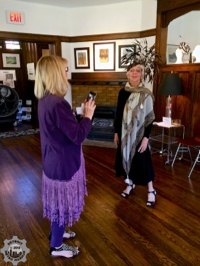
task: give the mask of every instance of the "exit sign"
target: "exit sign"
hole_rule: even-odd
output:
[[[24,18],[24,14],[23,12],[13,11],[7,11],[7,22],[13,24],[21,24],[21,25],[25,23]]]

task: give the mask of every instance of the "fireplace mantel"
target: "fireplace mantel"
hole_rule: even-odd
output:
[[[72,73],[72,77],[69,81],[71,85],[124,85],[127,81],[126,72],[89,72],[85,73],[81,72],[82,73],[75,72],[77,73]]]

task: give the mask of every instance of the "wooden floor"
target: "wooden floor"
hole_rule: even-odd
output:
[[[153,208],[146,207],[147,187],[136,187],[128,199],[123,199],[120,195],[125,186],[121,178],[116,178],[113,168],[115,155],[115,149],[98,147],[83,146],[86,163],[88,195],[85,200],[86,204],[80,220],[72,229],[77,233],[76,238],[66,243],[81,246],[82,252],[76,257],[71,259],[59,258],[52,258],[49,254],[49,243],[48,239],[49,229],[49,222],[42,217],[41,189],[41,158],[39,134],[14,138],[0,139],[0,248],[4,247],[4,240],[10,239],[14,236],[27,241],[26,245],[30,250],[25,263],[21,263],[17,265],[44,266],[60,266],[64,265],[89,266],[100,266],[149,265],[153,266],[160,265],[176,265],[181,266],[200,265],[200,165],[195,168],[190,180],[186,177],[190,167],[189,161],[177,161],[173,167],[164,165],[167,158],[156,153],[152,155],[156,175],[155,182],[155,187],[157,191],[157,205]],[[0,266],[13,265],[9,262],[5,263],[3,254],[0,254]]]

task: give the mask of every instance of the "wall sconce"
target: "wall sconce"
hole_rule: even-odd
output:
[[[182,94],[181,81],[177,73],[165,73],[164,77],[159,88],[158,93],[160,95],[167,95],[166,104],[165,117],[171,118],[172,108],[171,95],[180,95]]]

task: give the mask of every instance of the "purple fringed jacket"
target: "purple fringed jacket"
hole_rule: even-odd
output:
[[[43,170],[46,176],[50,179],[54,180],[58,180],[69,181],[72,177],[78,170],[80,166],[81,155],[81,145],[84,140],[87,136],[90,130],[92,125],[92,121],[88,118],[82,119],[80,123],[76,120],[69,104],[64,98],[60,97],[50,94],[49,94],[38,101],[38,111],[41,141],[42,157]]]

